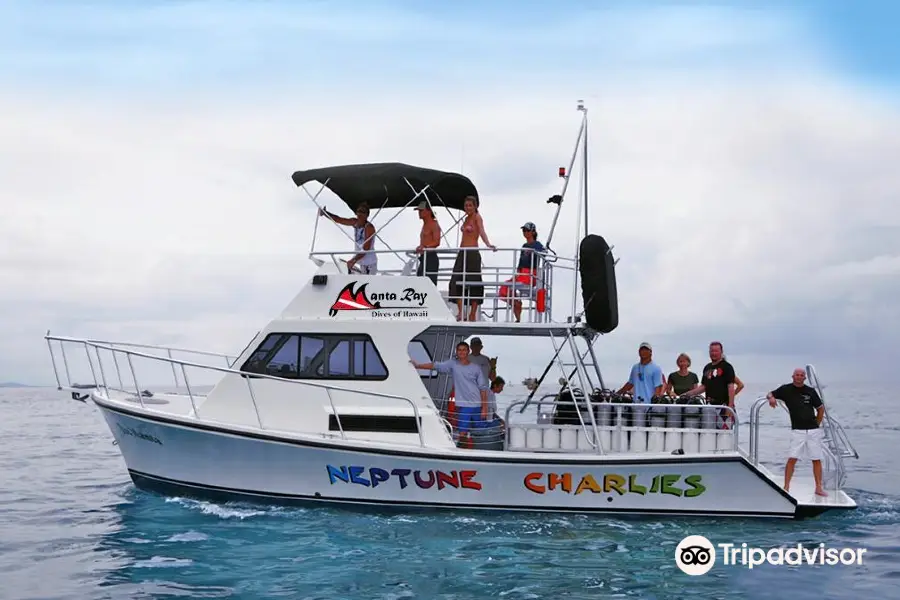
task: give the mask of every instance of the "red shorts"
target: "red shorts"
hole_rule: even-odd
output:
[[[502,298],[508,298],[512,295],[511,291],[511,287],[524,291],[524,295],[533,295],[537,293],[536,278],[536,271],[529,268],[519,268],[515,278],[507,280],[507,282],[515,282],[513,286],[504,285],[500,287],[499,294]]]

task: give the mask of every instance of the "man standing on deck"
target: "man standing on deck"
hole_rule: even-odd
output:
[[[469,361],[481,367],[486,381],[491,382],[496,373],[492,373],[493,368],[491,359],[481,353],[483,347],[482,340],[478,337],[474,337],[470,340],[471,350],[471,354],[469,358]]]
[[[642,342],[639,347],[639,362],[632,367],[628,382],[616,393],[620,395],[633,390],[634,403],[645,403],[649,404],[654,396],[661,396],[665,383],[664,377],[661,368],[652,361],[652,346],[647,342]]]
[[[485,377],[481,367],[469,360],[470,348],[466,342],[460,342],[456,348],[456,359],[435,363],[417,363],[411,360],[411,364],[417,369],[436,370],[440,373],[450,373],[452,378],[457,409],[458,429],[460,433],[460,445],[471,446],[471,438],[468,432],[479,423],[490,419],[488,396],[488,381]]]
[[[820,427],[824,416],[824,405],[816,390],[805,384],[806,372],[801,368],[796,368],[792,375],[792,383],[783,385],[767,394],[770,406],[775,408],[778,400],[782,400],[789,412],[792,430],[789,456],[785,469],[784,489],[789,492],[789,486],[797,460],[804,454],[811,459],[815,481],[815,495],[828,496],[822,486],[822,466],[824,430]]]
[[[734,410],[735,386],[736,375],[733,366],[724,358],[722,342],[714,341],[709,344],[709,352],[710,362],[703,368],[701,384],[683,395],[692,397],[705,391],[708,404],[726,406]],[[726,412],[720,410],[720,417],[723,427],[727,427],[727,423],[732,417]]]
[[[418,205],[416,209],[423,223],[420,235],[420,243],[415,252],[420,256],[416,276],[427,276],[436,286],[438,282],[438,271],[440,267],[439,255],[428,250],[439,247],[441,236],[441,228],[435,218],[434,212],[427,202],[423,200]]]

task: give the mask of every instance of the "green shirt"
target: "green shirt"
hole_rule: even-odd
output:
[[[671,373],[668,378],[668,382],[673,389],[676,395],[681,395],[692,389],[695,385],[699,384],[698,376],[694,373],[689,371],[687,375],[682,375],[676,371]]]

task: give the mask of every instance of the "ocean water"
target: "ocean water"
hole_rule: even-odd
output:
[[[900,408],[890,402],[890,389],[876,390],[827,389],[827,399],[862,457],[849,461],[848,490],[861,506],[849,513],[829,513],[808,521],[768,521],[716,518],[603,517],[570,515],[466,513],[376,514],[329,508],[305,509],[215,504],[140,492],[133,487],[108,430],[94,406],[74,402],[56,389],[0,389],[0,595],[1,599],[202,598],[392,599],[679,598],[802,598],[896,597],[900,576],[900,462],[896,442],[900,428]],[[691,578],[675,568],[674,546],[690,533],[704,535],[715,543],[729,542],[765,548],[798,544],[867,549],[862,565],[729,567],[718,564],[706,575]],[[786,415],[771,411],[772,438],[763,433],[765,462],[778,465],[786,448]],[[748,389],[738,398],[744,420],[754,392]],[[799,463],[798,474],[808,474],[809,464]]]

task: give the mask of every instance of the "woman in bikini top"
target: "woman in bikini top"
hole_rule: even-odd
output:
[[[464,210],[467,215],[461,227],[462,237],[459,247],[477,247],[479,237],[485,242],[486,246],[496,251],[496,247],[490,242],[486,233],[481,215],[477,211],[477,200],[471,196],[466,198],[464,205]]]

